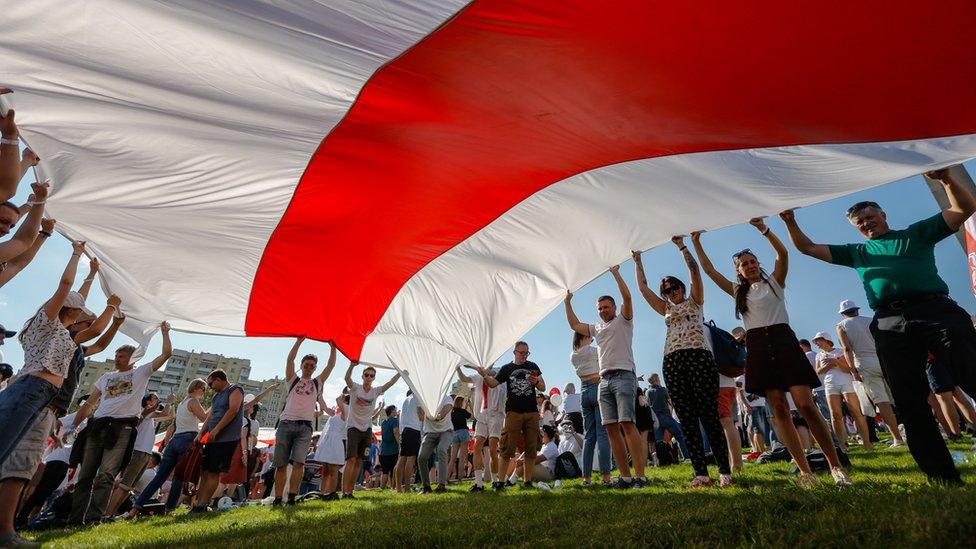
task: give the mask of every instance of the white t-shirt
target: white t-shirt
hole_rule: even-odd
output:
[[[580,378],[587,377],[600,373],[600,366],[598,350],[591,345],[587,345],[578,349],[571,353],[571,362],[575,369],[577,374]]]
[[[719,387],[722,388],[730,388],[735,387],[735,379],[731,377],[724,375],[720,373],[719,376],[719,382],[720,380]]]
[[[382,393],[382,387],[373,385],[369,391],[365,391],[361,384],[355,383],[353,389],[350,390],[350,405],[347,414],[347,428],[354,428],[360,431],[368,431],[370,427],[375,409],[375,403],[377,399]]]
[[[618,315],[610,321],[588,326],[590,333],[597,342],[599,349],[599,361],[601,374],[614,370],[636,371],[633,353],[633,321],[625,319],[622,315]]]
[[[824,383],[837,386],[853,383],[853,376],[849,373],[835,367],[828,370],[824,375]],[[835,347],[832,351],[822,351],[817,354],[816,365],[818,369],[823,366],[826,359],[843,358],[843,351],[839,348]]]
[[[545,461],[543,463],[550,472],[550,473],[554,474],[556,460],[560,452],[556,443],[551,440],[542,447],[540,454],[545,457]]]
[[[471,377],[474,386],[471,392],[471,398],[473,414],[474,418],[480,421],[487,418],[490,415],[504,415],[507,396],[506,391],[507,383],[502,383],[493,388],[488,386],[484,383],[484,379],[479,373],[473,373]],[[487,392],[488,398],[484,398],[485,392]]]
[[[577,412],[582,414],[581,393],[574,393],[572,394],[564,394],[563,402],[564,410],[567,414]]]
[[[560,433],[561,438],[558,447],[558,456],[566,452],[571,452],[576,458],[578,463],[582,466],[582,456],[583,450],[581,445],[577,441],[575,436]]]
[[[780,324],[789,324],[789,319],[787,311],[784,291],[772,277],[766,280],[751,284],[747,297],[748,311],[742,315],[746,330]]]
[[[156,468],[146,468],[135,484],[132,488],[135,494],[141,494],[145,488],[146,488],[156,475]]]
[[[418,409],[419,411],[419,401],[416,395],[411,395],[403,402],[400,418],[400,425],[401,429],[411,428],[419,432],[422,431],[422,424],[419,418]]]
[[[100,401],[94,415],[95,419],[104,417],[125,418],[135,417],[141,414],[142,408],[141,403],[146,391],[150,377],[153,372],[150,362],[124,372],[114,371],[103,374],[94,385],[101,393]]]
[[[152,452],[154,447],[156,427],[156,421],[152,418],[147,418],[140,422],[137,428],[136,436],[132,450],[148,453]]]
[[[436,421],[433,416],[427,416],[424,421],[424,432],[442,432],[453,431],[453,426],[451,420],[451,415],[449,411],[442,420]],[[433,414],[437,414],[446,406],[453,406],[453,401],[449,395],[446,395],[437,408],[433,410]]]
[[[816,364],[818,352],[812,350],[804,353],[814,371],[816,372]],[[820,391],[824,390],[823,386],[824,380],[824,375],[820,374],[817,374],[821,382],[821,386],[813,390]]]
[[[291,389],[287,395],[285,406],[280,417],[281,420],[303,421],[313,421],[315,417],[316,406],[319,391],[314,378],[308,378],[298,377],[296,382],[294,377],[288,383],[288,387]]]
[[[850,343],[854,357],[855,367],[860,371],[880,371],[880,364],[873,336],[870,331],[871,320],[865,317],[858,316],[846,318],[836,325],[843,329]]]
[[[51,453],[44,457],[43,461],[45,464],[54,461],[69,462],[72,445],[67,445],[66,446],[62,446],[50,452]]]

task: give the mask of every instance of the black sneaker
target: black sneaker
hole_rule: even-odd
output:
[[[500,482],[494,482],[493,481],[492,486],[495,492],[502,492],[506,488],[506,484],[503,482],[498,481]]]
[[[339,496],[336,492],[332,492],[327,494],[323,494],[320,499],[324,501],[334,501],[339,500]]]
[[[420,492],[422,494],[428,494],[433,492],[432,488],[428,485],[425,485],[421,487]]]
[[[534,485],[532,481],[528,481],[523,483],[523,488],[526,489],[530,490],[534,489]]]
[[[283,502],[281,498],[280,498],[275,497],[272,503],[273,508],[274,507],[279,507],[283,506]]]
[[[342,499],[356,499],[354,495],[351,493],[343,493],[342,495]]]
[[[476,484],[475,484],[470,487],[469,491],[472,492],[484,492],[485,488]]]
[[[297,501],[293,498],[289,498],[286,503],[287,506],[295,506],[297,505]]]
[[[649,485],[649,481],[643,477],[634,478],[633,483],[633,488],[640,489],[645,488]]]
[[[633,488],[635,482],[631,481],[627,481],[622,478],[618,477],[617,481],[613,484],[613,488],[618,489],[628,489]]]
[[[448,491],[447,490],[445,486],[446,485],[440,484],[432,491],[435,493],[445,493]]]
[[[203,506],[193,506],[189,511],[190,514],[203,513],[205,513],[209,511],[209,507]]]

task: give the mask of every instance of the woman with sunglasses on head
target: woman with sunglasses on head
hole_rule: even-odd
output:
[[[776,253],[776,260],[772,276],[768,276],[751,250],[746,249],[733,255],[733,262],[736,269],[736,281],[732,282],[716,270],[700,244],[700,232],[692,233],[692,241],[704,271],[720,288],[735,299],[736,316],[743,319],[746,329],[746,392],[766,397],[774,409],[774,420],[786,446],[800,470],[799,484],[805,487],[814,485],[817,481],[810,468],[791,417],[786,395],[791,395],[800,413],[826,456],[835,483],[846,486],[850,481],[840,462],[828,428],[813,398],[812,389],[820,386],[820,381],[800,348],[796,335],[790,327],[784,292],[788,270],[788,253],[782,242],[766,225],[762,218],[755,218],[749,221],[769,242]]]
[[[667,328],[663,373],[679,421],[684,427],[686,443],[695,474],[690,487],[697,488],[711,485],[699,422],[705,428],[714,456],[727,455],[727,440],[718,416],[717,404],[719,389],[719,373],[712,354],[705,343],[702,282],[697,263],[685,245],[683,236],[676,236],[671,239],[684,258],[689,270],[690,290],[686,296],[686,285],[674,276],[665,276],[660,283],[660,298],[648,287],[640,252],[633,252],[638,288],[652,309],[664,317]],[[733,485],[729,460],[719,459],[719,486],[725,487]]]

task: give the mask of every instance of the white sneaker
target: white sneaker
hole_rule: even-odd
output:
[[[561,480],[556,480],[554,483],[553,488],[556,489],[561,489],[562,487],[562,485]]]
[[[551,487],[547,484],[543,482],[537,482],[539,483],[535,483],[536,488],[540,490],[546,491],[550,491]]]
[[[849,477],[845,471],[842,468],[839,467],[831,469],[831,475],[834,480],[836,485],[841,486],[850,486],[852,483]]]
[[[889,446],[889,448],[893,448],[905,446],[905,443],[901,441],[897,440],[893,440]]]

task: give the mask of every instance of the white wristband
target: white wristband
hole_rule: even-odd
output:
[[[47,200],[41,200],[43,201],[39,201],[27,202],[27,206],[32,207],[45,204]]]
[[[19,138],[10,139],[6,138],[0,138],[0,145],[10,145],[19,146]]]

